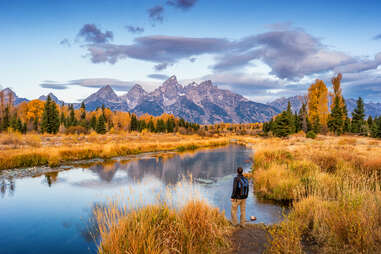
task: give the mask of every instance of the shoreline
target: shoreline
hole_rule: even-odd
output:
[[[92,164],[109,162],[110,161],[115,162],[119,162],[128,160],[133,159],[138,159],[147,156],[152,157],[163,154],[178,154],[205,149],[222,147],[236,143],[229,140],[225,143],[208,145],[195,147],[193,146],[188,149],[184,149],[161,150],[142,152],[134,154],[128,154],[123,156],[119,156],[108,158],[103,158],[97,157],[89,159],[66,161],[63,162],[59,165],[52,167],[48,165],[35,166],[31,167],[24,167],[18,168],[4,169],[0,170],[0,180],[7,179],[15,179],[27,177],[34,177],[42,175],[47,173],[60,172],[78,167],[85,164]]]
[[[76,161],[83,161],[95,159],[99,159],[104,160],[133,155],[152,152],[180,152],[192,150],[205,147],[212,147],[230,144],[230,140],[228,137],[208,138],[197,136],[171,135],[152,135],[148,136],[130,135],[128,136],[100,136],[92,137],[86,136],[77,138],[77,142],[69,136],[59,137],[65,139],[66,143],[58,146],[54,142],[37,147],[24,147],[5,150],[0,152],[0,172],[4,170],[12,170],[20,168],[28,168],[48,166],[52,168]],[[82,140],[87,139],[87,142]]]

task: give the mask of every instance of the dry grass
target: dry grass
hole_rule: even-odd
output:
[[[56,166],[65,161],[70,161],[97,158],[109,158],[145,152],[166,151],[174,150],[181,151],[205,147],[223,145],[229,142],[229,138],[209,138],[192,135],[154,134],[144,134],[134,133],[130,134],[98,135],[93,133],[89,135],[36,135],[32,134],[28,135],[0,134],[0,170],[13,168],[45,165]]]
[[[285,220],[271,230],[272,240],[268,253],[301,253],[313,250],[319,253],[377,253],[381,248],[381,147],[379,142],[367,138],[357,137],[328,137],[320,136],[315,140],[308,140],[301,137],[293,137],[289,139],[264,139],[256,141],[255,163],[252,175],[255,182],[254,186],[257,193],[268,199],[281,200],[294,200],[293,208]]]
[[[218,208],[213,208],[204,202],[194,200],[188,202],[185,206],[177,210],[168,206],[165,204],[151,205],[136,209],[128,210],[126,206],[120,208],[116,202],[111,202],[109,206],[105,208],[97,208],[94,212],[100,234],[101,241],[98,248],[98,252],[103,254],[140,253],[158,254],[167,253],[219,253],[220,250],[228,248],[230,244],[228,237],[232,229],[224,214],[219,212]]]

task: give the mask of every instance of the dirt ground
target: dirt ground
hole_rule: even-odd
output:
[[[262,224],[248,224],[243,228],[237,227],[232,236],[232,240],[233,244],[232,249],[223,254],[260,254],[264,253],[268,243],[268,239],[269,235],[264,225]]]

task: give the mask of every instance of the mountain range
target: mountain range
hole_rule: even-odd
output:
[[[298,111],[302,104],[304,96],[295,96],[287,98],[280,98],[266,104],[254,102],[240,95],[224,89],[220,89],[209,80],[202,82],[198,84],[194,82],[184,86],[178,82],[176,76],[172,76],[152,92],[145,91],[142,86],[136,84],[125,94],[118,96],[110,85],[106,85],[82,101],[88,110],[92,111],[104,105],[112,110],[127,111],[135,113],[139,115],[146,113],[156,116],[164,113],[168,113],[183,118],[188,121],[204,124],[223,122],[243,123],[268,121],[269,119],[287,108],[288,101],[290,101],[292,106],[293,111]],[[381,103],[365,103],[365,110],[367,115],[377,116],[381,114]],[[11,89],[7,88],[3,90],[5,95],[12,93],[16,105],[28,100],[24,98],[19,98]],[[39,97],[40,100],[45,100],[49,95],[58,105],[67,104],[58,98],[54,94],[50,93]],[[346,99],[348,112],[352,112],[356,105],[356,100],[352,99]],[[78,103],[73,106],[79,109],[81,103]]]

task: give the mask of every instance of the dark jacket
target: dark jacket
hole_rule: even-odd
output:
[[[240,178],[244,178],[245,177],[241,174],[236,174],[238,175],[234,178],[233,185],[233,189],[231,197],[233,199],[247,199],[242,197],[241,198],[241,194],[240,196],[241,191],[238,185],[238,181],[240,181]]]

